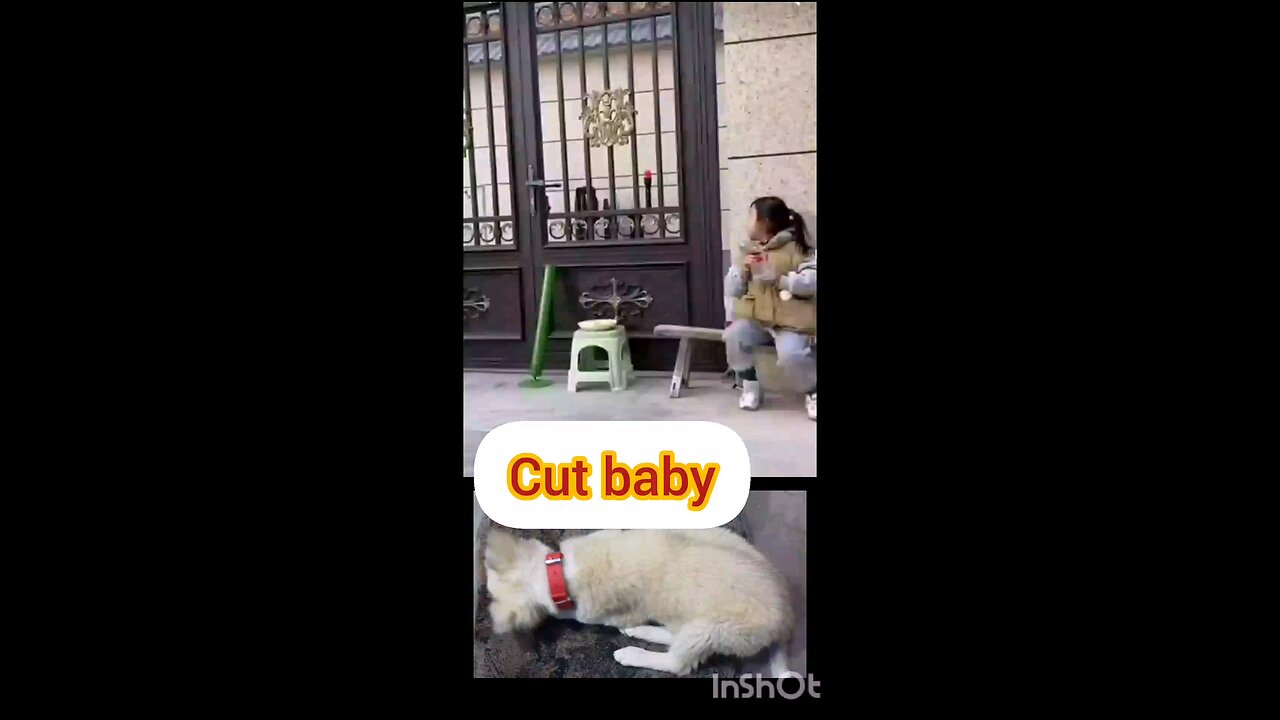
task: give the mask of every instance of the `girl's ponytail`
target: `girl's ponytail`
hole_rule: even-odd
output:
[[[812,248],[808,238],[807,227],[803,218],[798,212],[790,211],[790,216],[791,222],[790,229],[797,245],[805,255],[809,254]]]

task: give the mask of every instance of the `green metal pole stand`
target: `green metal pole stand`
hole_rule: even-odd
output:
[[[519,383],[520,388],[543,388],[553,385],[552,381],[542,377],[550,330],[552,302],[552,294],[554,285],[555,267],[549,265],[545,267],[544,272],[537,327],[529,374],[529,378]]]

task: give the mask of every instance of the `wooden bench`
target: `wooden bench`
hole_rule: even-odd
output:
[[[689,380],[692,352],[692,340],[723,343],[723,329],[707,328],[672,325],[658,325],[653,331],[655,336],[676,338],[680,339],[675,366],[673,373],[669,394],[669,398],[678,398],[682,387],[689,387]]]

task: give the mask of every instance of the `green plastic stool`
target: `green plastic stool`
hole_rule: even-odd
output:
[[[608,382],[612,391],[626,390],[629,380],[634,380],[635,376],[625,330],[621,325],[606,331],[588,331],[580,329],[574,332],[571,349],[571,363],[568,380],[568,392],[577,392],[578,383],[595,382]],[[608,366],[606,370],[597,370],[589,358],[580,368],[579,359],[582,350],[591,348],[601,348],[607,354]]]

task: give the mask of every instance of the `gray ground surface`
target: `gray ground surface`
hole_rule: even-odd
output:
[[[475,452],[484,436],[495,427],[514,421],[550,420],[695,420],[716,422],[732,429],[741,437],[749,451],[753,477],[816,477],[817,424],[806,417],[802,395],[789,393],[766,393],[763,406],[754,413],[737,408],[737,392],[728,381],[700,376],[693,377],[693,387],[684,389],[680,398],[668,398],[669,377],[640,377],[626,391],[612,392],[605,386],[588,386],[575,393],[568,393],[565,376],[550,376],[556,385],[536,390],[517,387],[524,375],[466,371],[464,376],[464,477],[472,477]]]

